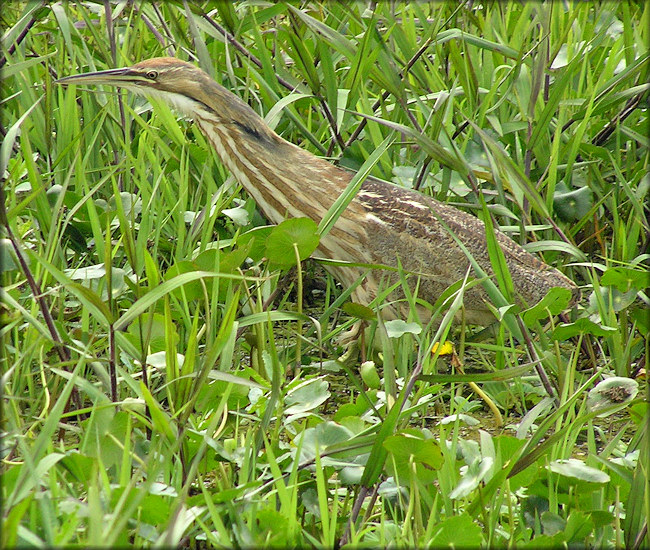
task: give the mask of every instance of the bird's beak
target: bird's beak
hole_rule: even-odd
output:
[[[112,69],[107,70],[73,75],[61,78],[54,82],[62,85],[75,84],[84,84],[97,85],[106,84],[116,86],[133,84],[134,80],[133,75],[133,71],[129,67],[124,68]]]

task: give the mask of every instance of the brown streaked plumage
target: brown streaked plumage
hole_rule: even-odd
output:
[[[126,68],[76,75],[60,79],[61,84],[107,84],[126,88],[136,93],[158,97],[193,119],[213,146],[224,163],[254,200],[269,221],[276,224],[288,217],[308,216],[318,223],[352,178],[350,173],[288,142],[276,134],[249,106],[193,65],[174,58],[154,58]],[[399,261],[406,271],[419,274],[418,297],[432,303],[453,283],[463,278],[470,263],[446,228],[445,223],[463,243],[485,272],[492,274],[486,242],[484,225],[478,218],[414,191],[369,177],[332,229],[320,242],[318,253],[326,258],[349,262],[397,266]],[[557,270],[543,263],[501,232],[496,232],[497,239],[504,253],[519,300],[529,305],[537,303],[552,286],[570,289],[575,300],[579,294],[576,285]],[[466,319],[471,323],[485,325],[495,320],[485,303],[488,298],[481,287],[475,287],[465,292]],[[396,274],[374,269],[352,295],[357,302],[370,303],[381,283],[385,285]],[[352,267],[326,266],[343,285],[350,285],[366,270]],[[388,311],[388,317],[407,314],[401,306]]]

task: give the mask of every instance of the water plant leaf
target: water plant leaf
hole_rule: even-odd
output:
[[[341,309],[349,315],[365,321],[371,321],[376,319],[376,313],[370,308],[364,305],[358,303],[352,302],[346,302]]]
[[[587,318],[581,318],[573,323],[563,323],[558,325],[552,333],[551,338],[555,340],[563,341],[578,335],[581,334],[591,334],[595,336],[607,336],[617,331],[617,329],[613,327],[602,326],[594,322]]]
[[[571,299],[571,290],[564,288],[554,287],[534,306],[525,311],[522,316],[525,324],[530,327],[536,321],[557,315],[566,309]]]
[[[638,393],[639,389],[639,385],[634,379],[623,377],[611,377],[602,381],[589,391],[587,399],[587,408],[593,412],[606,408],[606,411],[598,415],[598,417],[605,417],[612,414],[634,399]],[[619,405],[619,407],[614,406]]]
[[[557,185],[553,200],[554,210],[562,220],[568,222],[582,219],[589,211],[593,205],[593,193],[589,187],[582,187],[575,189],[569,189],[563,181]]]
[[[430,548],[476,548],[482,546],[483,538],[481,529],[467,513],[454,516],[448,517],[433,528],[433,537],[427,543]]]
[[[595,483],[605,483],[609,482],[610,478],[608,474],[597,469],[586,465],[583,461],[571,458],[556,460],[551,462],[548,467],[549,470],[562,476]]]
[[[427,478],[431,478],[433,471],[441,468],[444,462],[444,457],[438,445],[433,439],[427,438],[422,431],[415,429],[407,429],[386,438],[383,444],[390,456],[387,463],[397,479],[402,484],[408,484],[411,479],[414,465],[417,477],[421,480],[426,482]]]
[[[422,327],[416,323],[408,323],[400,319],[391,320],[384,323],[388,336],[392,338],[399,338],[407,333],[415,334],[416,335],[421,333]]]
[[[457,486],[453,489],[449,495],[450,499],[457,499],[464,498],[477,488],[480,482],[486,478],[492,469],[494,462],[492,457],[487,456],[479,459],[474,460],[467,468],[460,481]]]
[[[329,398],[331,394],[328,390],[329,386],[328,382],[320,377],[316,379],[306,380],[296,387],[288,391],[285,397],[285,404],[288,405],[284,412],[288,415],[314,410]]]
[[[620,292],[625,293],[631,290],[639,290],[650,287],[650,272],[623,267],[613,267],[607,269],[600,279],[600,284],[604,286],[613,286]]]
[[[271,230],[266,242],[265,255],[273,266],[277,268],[286,269],[296,265],[296,256],[293,245],[297,246],[300,260],[308,258],[317,247],[319,242],[316,223],[308,218],[291,218],[283,222]]]

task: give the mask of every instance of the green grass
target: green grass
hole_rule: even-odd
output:
[[[2,237],[2,546],[206,545],[223,546],[510,546],[573,545],[647,547],[650,510],[647,379],[643,374],[648,350],[648,89],[650,7],[644,2],[550,3],[377,3],[373,12],[366,3],[89,3],[8,3],[2,10]],[[109,90],[62,88],[52,81],[65,75],[126,65],[163,54],[192,60],[274,123],[281,136],[335,162],[421,191],[480,215],[486,207],[503,230],[582,286],[583,300],[561,319],[563,296],[553,293],[542,306],[522,313],[505,306],[495,335],[478,341],[475,328],[451,324],[452,314],[462,309],[462,283],[438,304],[437,323],[422,327],[415,318],[384,322],[374,320],[381,298],[368,309],[347,305],[350,289],[342,289],[311,259],[286,275],[299,250],[272,255],[258,244],[296,234],[295,226],[252,230],[265,224],[253,201],[240,190],[197,129],[163,106]],[[360,356],[375,362],[341,364],[337,337],[356,317],[369,318]],[[453,342],[454,356],[431,353],[445,339]],[[505,273],[493,282],[497,301],[508,287]],[[312,243],[318,231],[300,227]],[[502,426],[487,402],[500,411]]]

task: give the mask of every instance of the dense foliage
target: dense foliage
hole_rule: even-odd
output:
[[[2,272],[2,538],[4,546],[123,545],[241,546],[531,546],[571,544],[636,548],[649,546],[648,417],[646,359],[648,348],[648,90],[650,4],[642,2],[579,3],[433,2],[86,2],[4,4],[2,12],[2,202],[0,255]],[[553,291],[541,305],[523,312],[506,305],[495,312],[502,321],[491,336],[450,320],[462,307],[462,283],[428,327],[416,318],[377,322],[381,299],[368,308],[348,302],[350,288],[340,288],[314,259],[296,265],[295,241],[305,257],[316,245],[319,230],[297,220],[268,229],[254,202],[241,191],[197,128],[162,105],[111,90],[58,87],[53,81],[65,75],[122,66],[164,54],[191,60],[256,109],[286,139],[335,162],[426,193],[483,217],[488,211],[503,230],[581,285],[581,303],[561,317],[567,297]],[[368,325],[359,350],[342,361],[339,335],[361,317]],[[494,280],[496,293],[507,288],[507,273]]]

